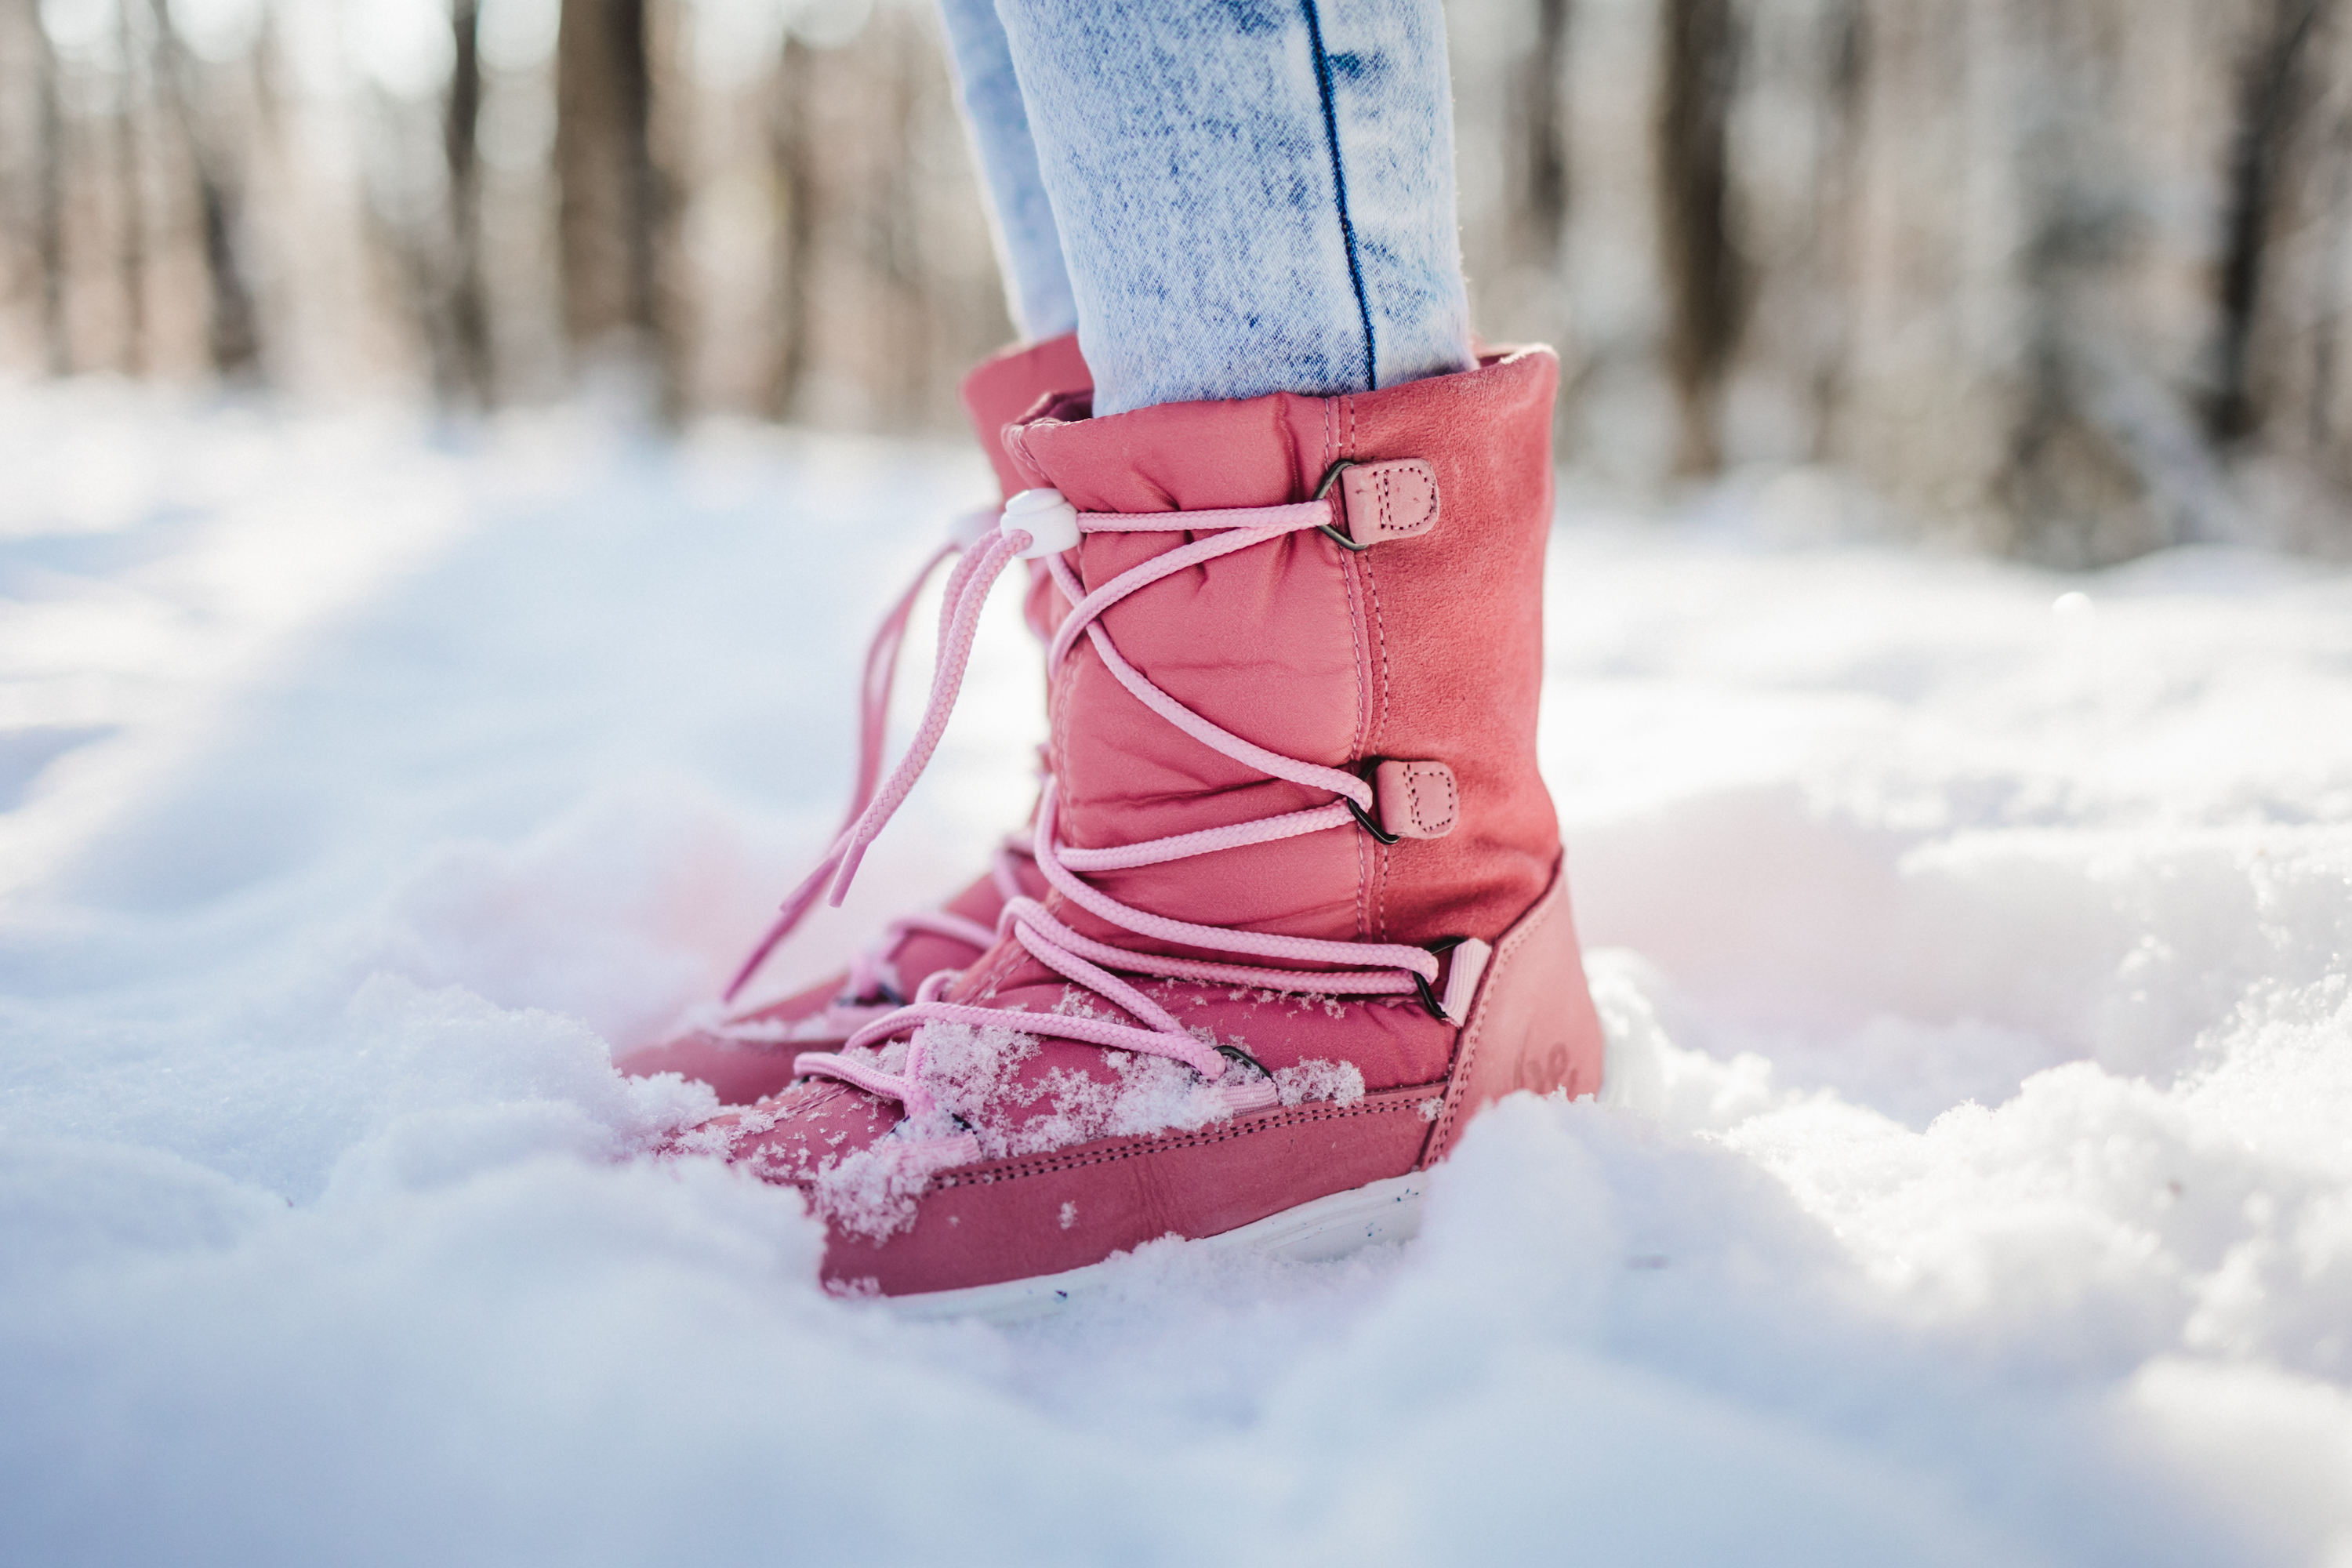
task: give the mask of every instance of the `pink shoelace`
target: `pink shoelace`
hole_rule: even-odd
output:
[[[888,708],[906,632],[921,591],[940,566],[950,557],[962,557],[950,581],[942,619],[943,644],[964,583],[975,563],[974,548],[997,537],[995,511],[979,510],[957,518],[950,540],[926,560],[881,622],[867,649],[861,678],[858,773],[841,833],[847,836],[865,818],[880,780]],[[944,910],[913,913],[895,919],[853,962],[843,999],[829,1012],[882,1014],[906,1003],[905,983],[890,959],[908,937],[919,931],[971,944],[976,955],[994,943],[996,932],[990,927]],[[730,1005],[815,904],[822,872],[797,888],[723,993],[723,1000]],[[999,848],[991,871],[999,893],[1008,900],[1023,894],[1016,862],[1029,854],[1027,845],[1015,840]],[[715,1026],[714,1033],[761,1035],[762,1026],[730,1023]],[[879,1006],[856,1000],[879,993],[888,999]],[[962,652],[969,657],[969,634]]]
[[[1071,608],[1047,650],[1050,677],[1083,636],[1118,680],[1146,706],[1202,743],[1262,773],[1333,794],[1330,804],[1248,822],[1108,848],[1065,847],[1056,835],[1056,781],[1047,777],[1037,814],[1032,853],[1047,884],[1107,922],[1155,940],[1260,961],[1342,967],[1307,970],[1172,957],[1114,947],[1073,931],[1034,898],[1010,898],[998,921],[1038,963],[1141,1021],[1138,1026],[1063,1013],[1017,1013],[940,1000],[953,973],[928,976],[910,1003],[870,1022],[847,1038],[845,1052],[882,1042],[926,1022],[1002,1027],[1016,1016],[1020,1031],[1175,1059],[1215,1083],[1234,1057],[1197,1036],[1118,972],[1161,979],[1230,983],[1284,992],[1337,996],[1423,995],[1442,970],[1435,952],[1407,944],[1340,942],[1242,931],[1176,920],[1117,901],[1088,883],[1082,873],[1162,863],[1356,824],[1377,806],[1372,787],[1354,773],[1276,752],[1243,739],[1181,703],[1136,669],[1116,647],[1100,617],[1125,597],[1178,571],[1334,521],[1338,498],[1272,507],[1141,513],[1077,512],[1054,490],[1033,490],[1013,499],[996,535],[966,558],[950,580],[931,698],[909,750],[784,908],[793,921],[825,890],[839,904],[863,856],[932,756],[956,701],[986,594],[1013,558],[1043,556]],[[898,1074],[828,1051],[803,1053],[793,1062],[799,1075],[834,1078],[902,1104],[913,1119],[928,1121],[938,1109],[921,1079],[923,1040],[919,1029]],[[1063,555],[1086,531],[1189,532],[1201,536],[1162,552],[1087,593]],[[1465,942],[1439,1012],[1456,1021],[1485,956],[1483,943]],[[1270,1085],[1259,1083],[1231,1096],[1235,1110],[1271,1101]]]

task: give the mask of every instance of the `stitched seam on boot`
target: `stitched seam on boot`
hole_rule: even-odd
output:
[[[1444,1107],[1432,1131],[1429,1151],[1450,1149],[1449,1137],[1462,1115],[1462,1108],[1488,1021],[1488,1008],[1475,1006],[1471,1025],[1462,1032]],[[1537,918],[1525,921],[1498,947],[1481,984],[1487,998],[1495,994],[1518,952],[1554,914],[1565,886],[1564,863],[1556,863],[1552,884],[1528,912]]]
[[[1368,752],[1375,755],[1384,745],[1391,688],[1391,673],[1385,636],[1384,617],[1379,602],[1376,570],[1370,552],[1355,555],[1365,591],[1367,610],[1379,658],[1379,699],[1375,724],[1366,744]],[[1371,935],[1377,940],[1387,941],[1386,897],[1394,852],[1392,847],[1375,844],[1367,848],[1377,863],[1377,886]],[[1349,426],[1349,451],[1355,450],[1355,397],[1347,398]]]
[[[1358,721],[1349,762],[1359,762],[1367,752],[1374,720],[1369,684],[1369,641],[1363,624],[1368,613],[1362,600],[1363,584],[1357,567],[1357,552],[1340,551],[1341,566],[1348,599],[1357,677]],[[1354,847],[1357,863],[1354,929],[1360,937],[1372,934],[1372,884],[1378,868],[1362,834],[1358,834]],[[1320,400],[1324,434],[1318,471],[1327,473],[1346,452],[1337,429],[1337,405],[1349,399],[1328,397]]]
[[[980,1173],[943,1173],[934,1183],[939,1187],[990,1185],[1003,1182],[1079,1170],[1174,1150],[1207,1147],[1265,1132],[1370,1116],[1409,1112],[1420,1116],[1419,1101],[1402,1098],[1378,1103],[1363,1102],[1349,1107],[1301,1107],[1248,1125],[1230,1125],[1213,1132],[1202,1131],[1142,1140],[1080,1157],[1042,1159]],[[1405,1095],[1413,1092],[1411,1089],[1391,1092]]]
[[[1339,552],[1343,593],[1348,607],[1356,683],[1355,695],[1359,713],[1348,762],[1354,764],[1366,755],[1372,713],[1370,677],[1370,647],[1364,620],[1361,581],[1356,559],[1347,552]],[[1367,864],[1364,847],[1365,835],[1358,834],[1356,847],[1358,864],[1355,928],[1359,935],[1368,934],[1370,908],[1371,868]]]

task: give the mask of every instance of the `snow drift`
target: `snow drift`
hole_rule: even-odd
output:
[[[709,1102],[696,1088],[619,1080],[607,1059],[709,994],[830,825],[848,768],[848,679],[866,619],[982,480],[976,458],[913,446],[710,429],[671,449],[571,416],[523,418],[461,441],[387,418],[266,416],[88,387],[6,395],[0,581],[0,1555],[23,1563],[656,1563],[723,1554],[805,1563],[2352,1563],[2352,580],[2272,557],[2194,550],[2076,578],[1862,544],[1784,542],[1737,488],[1677,528],[1576,507],[1554,541],[1545,747],[1612,1055],[1603,1104],[1507,1102],[1439,1176],[1422,1239],[1328,1266],[1272,1266],[1160,1242],[1118,1263],[1104,1297],[1024,1329],[913,1325],[815,1289],[818,1236],[795,1198],[703,1165],[657,1169],[635,1155]],[[779,986],[837,961],[898,902],[950,889],[1025,806],[1039,697],[1008,594],[978,654],[964,714],[852,904],[796,944]]]

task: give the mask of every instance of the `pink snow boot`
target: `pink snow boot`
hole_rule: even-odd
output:
[[[913,912],[895,920],[850,968],[782,999],[688,1027],[667,1040],[627,1053],[614,1061],[620,1071],[640,1078],[670,1071],[711,1084],[722,1104],[750,1105],[793,1079],[793,1059],[803,1051],[836,1049],[856,1029],[902,1005],[928,975],[961,969],[994,942],[997,918],[1007,900],[1046,890],[1030,862],[1027,835],[1022,833],[997,849],[991,869],[937,910]],[[1084,394],[1092,384],[1074,333],[1004,352],[984,362],[966,378],[961,394],[983,450],[989,454],[1005,497],[1024,486],[1001,439],[1004,428],[1054,394]],[[847,817],[853,825],[865,811],[879,782],[883,732],[897,657],[915,599],[935,569],[969,544],[969,536],[950,541],[930,558],[887,616],[868,649],[862,686],[860,769]],[[721,1007],[731,1005],[814,901],[805,889],[783,910],[725,992]],[[1027,616],[1043,640],[1060,616],[1048,577],[1036,571]],[[997,520],[992,510],[979,518],[992,531]]]
[[[1596,1091],[1603,1053],[1570,911],[1553,812],[1534,758],[1555,356],[1535,348],[1491,356],[1475,370],[1365,395],[1166,405],[1095,420],[1082,397],[1063,397],[1006,432],[1007,450],[1028,483],[959,588],[958,628],[1016,555],[1045,560],[1066,607],[1048,647],[1050,767],[1034,823],[1034,867],[1046,890],[1006,900],[991,949],[959,974],[937,973],[833,1053],[800,1055],[798,1082],[675,1140],[803,1191],[828,1226],[827,1281],[956,1310],[1021,1310],[1058,1299],[1106,1257],[1170,1233],[1315,1257],[1407,1230],[1422,1172],[1445,1155],[1479,1107],[1511,1089]],[[811,880],[838,896],[946,721],[961,664],[947,637],[941,674],[914,752]]]

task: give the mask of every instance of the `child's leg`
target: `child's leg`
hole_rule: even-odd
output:
[[[1470,367],[1467,306],[1460,270],[1444,37],[1437,0],[999,0],[997,6],[1066,270],[1082,347],[1095,375],[1098,416],[1168,402],[1368,390]],[[969,102],[979,73],[981,0],[948,0]],[[1010,159],[976,107],[974,122],[1011,248],[1013,228],[998,174]]]

